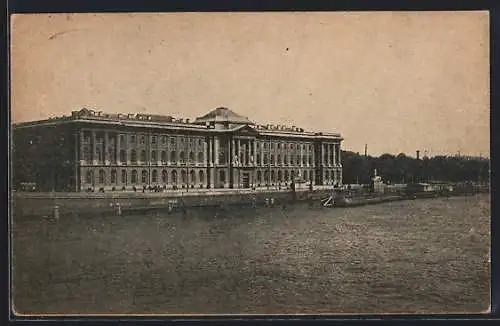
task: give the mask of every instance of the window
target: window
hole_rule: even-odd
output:
[[[284,155],[284,164],[287,165],[289,161],[288,160],[288,156],[286,155]]]
[[[126,140],[126,139],[125,135],[121,134],[120,133],[119,139],[120,137],[120,142],[121,144],[125,144]]]
[[[281,164],[281,155],[278,154],[277,158],[278,164],[278,165]]]
[[[146,140],[145,136],[142,135],[140,138],[140,144],[145,144],[145,138]]]
[[[289,179],[289,173],[290,172],[286,171],[284,173],[284,180],[286,183]]]
[[[176,170],[172,170],[174,171],[171,171],[171,180],[173,184],[177,184],[177,174]]]
[[[261,171],[257,171],[257,181],[260,183],[262,180],[262,175]]]
[[[307,171],[304,171],[303,174],[303,180],[308,180],[308,175]]]
[[[181,173],[181,179],[182,183],[186,183],[187,181],[187,174],[185,170],[182,170]]]
[[[267,166],[268,162],[268,155],[266,154],[265,153],[263,159],[264,157],[264,164],[266,164]]]
[[[137,163],[137,153],[135,149],[134,149],[132,150],[131,151],[131,161],[133,164]]]
[[[190,152],[189,155],[189,162],[193,162],[195,161],[195,157],[193,152]]]
[[[271,181],[274,182],[275,180],[275,172],[273,169],[271,172]]]
[[[177,152],[173,151],[172,150],[170,158],[171,162],[176,163],[177,160],[176,153]]]
[[[170,141],[172,145],[175,144],[175,139],[176,138],[172,137],[171,136]]]
[[[204,183],[204,173],[201,169],[199,172],[199,181],[200,183]]]
[[[157,161],[157,152],[153,150],[151,153],[151,162],[152,162],[156,163]]]
[[[161,160],[162,164],[165,164],[167,162],[167,158],[166,151],[162,151],[161,154]]]
[[[167,136],[162,136],[161,138],[162,144],[166,144],[167,142]]]
[[[295,171],[292,170],[290,173],[290,174],[292,181],[294,180],[295,176]]]
[[[219,179],[221,183],[225,183],[226,181],[225,171],[221,170],[219,174],[219,178],[221,179]]]
[[[260,142],[256,142],[256,145],[257,149],[260,149]]]
[[[167,181],[168,177],[168,174],[166,170],[163,170],[162,173],[162,182],[166,184],[168,180]]]
[[[121,173],[121,183],[125,185],[127,182],[127,174],[126,170],[122,170]]]
[[[91,141],[91,133],[87,131],[86,130],[83,134],[84,142],[86,143],[90,143]]]
[[[198,141],[198,145],[201,146],[202,144],[202,139],[199,139]]]
[[[116,170],[112,169],[114,170],[111,170],[110,181],[111,184],[115,184],[117,180],[117,174]]]
[[[181,163],[184,163],[185,161],[185,155],[183,151],[181,151],[179,157]]]
[[[157,170],[153,170],[152,173],[152,182],[154,183],[158,182],[158,175]]]
[[[93,183],[93,171],[89,170],[91,171],[87,171],[86,176],[86,183],[91,184]]]
[[[131,178],[131,182],[132,184],[136,184],[137,182],[138,174],[136,170],[133,170],[132,173]]]
[[[131,143],[135,143],[136,141],[136,136],[135,135],[131,135],[130,137],[130,141]]]
[[[203,158],[203,152],[199,152],[198,155],[198,163],[203,163],[204,156]]]
[[[141,174],[141,181],[143,184],[148,183],[148,172],[145,170],[143,170]]]
[[[308,157],[309,163],[309,165],[312,165],[313,159],[312,161],[312,156],[310,156]]]
[[[226,163],[226,159],[227,159],[225,151],[221,148],[218,153],[218,157],[219,161],[220,164],[224,164]]]
[[[263,143],[264,150],[265,149],[267,149],[267,143]]]
[[[296,157],[296,165],[300,165],[300,158],[298,154]]]
[[[111,162],[114,163],[116,163],[116,151],[114,147],[110,146],[109,148],[108,146],[108,157],[109,157]]]
[[[275,162],[273,153],[272,155],[271,153],[270,158],[271,164],[274,164]]]
[[[280,169],[278,172],[278,181],[281,182],[283,181],[282,176],[282,172]]]
[[[88,162],[89,161],[93,160],[92,159],[91,151],[89,146],[87,144],[85,147],[84,145],[83,152],[83,159]]]
[[[152,136],[151,138],[151,142],[152,144],[156,144],[157,142],[157,136]]]
[[[263,181],[269,182],[269,171],[266,170],[264,173],[264,178],[265,180]]]
[[[303,156],[303,165],[306,165],[307,163],[307,157],[305,156]]]
[[[281,145],[279,142],[277,145],[278,150],[279,149],[281,149]]]
[[[126,151],[124,150],[120,150],[120,162],[124,162],[125,163],[127,162]]]
[[[101,148],[96,148],[96,157],[97,161],[102,162],[103,158],[104,154],[103,156],[103,149]]]
[[[102,168],[100,171],[99,169],[99,184],[104,184],[105,182],[105,172]]]
[[[190,173],[190,181],[191,183],[195,183],[196,181],[196,174],[194,170],[191,170]]]
[[[147,162],[146,161],[146,151],[144,150],[142,150],[140,156],[140,161],[143,163]]]
[[[256,157],[256,163],[259,164],[261,163],[261,158],[260,154],[257,154]]]

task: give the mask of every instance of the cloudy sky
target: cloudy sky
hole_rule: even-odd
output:
[[[73,110],[88,106],[108,112],[146,112],[194,118],[216,107],[226,106],[258,123],[290,124],[313,130],[340,132],[345,139],[343,148],[363,153],[365,142],[371,155],[403,152],[413,156],[417,148],[432,155],[461,153],[474,155],[489,154],[489,21],[487,12],[359,13],[188,13],[142,14],[67,14],[17,15],[12,18],[12,106],[11,117],[13,122],[42,119],[56,115],[69,114]]]

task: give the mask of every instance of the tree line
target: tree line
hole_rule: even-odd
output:
[[[401,153],[395,156],[390,154],[384,154],[378,157],[359,155],[361,154],[348,151],[342,151],[343,179],[343,184],[356,184],[354,183],[369,184],[376,168],[377,175],[381,176],[383,181],[393,183],[427,182],[436,181],[459,182],[469,181],[478,182],[489,182],[490,167],[490,163],[489,159],[481,158],[472,158],[456,156],[444,156],[424,157],[420,159],[413,158]]]

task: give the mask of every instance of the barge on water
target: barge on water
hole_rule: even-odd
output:
[[[389,202],[403,200],[429,198],[446,197],[458,194],[455,190],[452,185],[446,184],[413,183],[407,185],[399,191],[390,193],[377,192],[363,193],[359,193],[337,189],[333,190],[331,195],[320,200],[323,207],[351,207]]]

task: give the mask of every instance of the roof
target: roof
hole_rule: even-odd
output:
[[[226,122],[238,124],[247,124],[251,125],[255,124],[246,117],[242,116],[227,108],[221,107],[215,109],[200,117],[196,118],[195,123],[218,122]]]

